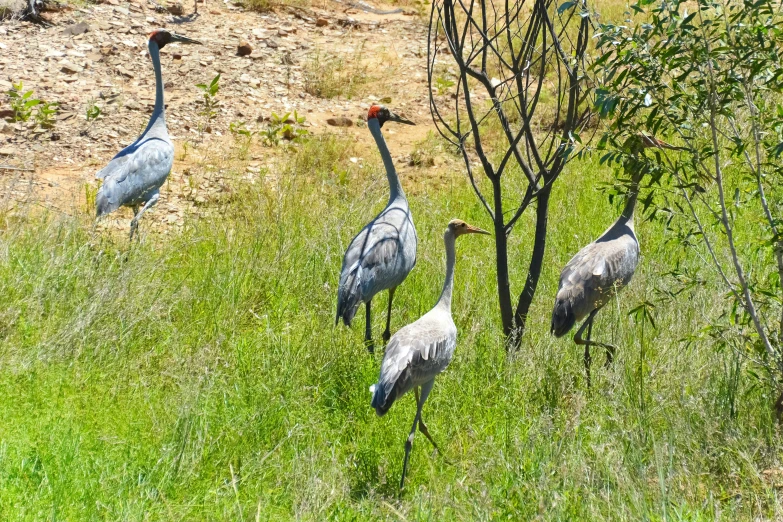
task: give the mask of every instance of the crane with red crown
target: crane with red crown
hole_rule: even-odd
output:
[[[369,109],[367,124],[381,155],[386,172],[390,193],[388,203],[382,212],[366,225],[350,244],[344,256],[339,283],[336,323],[342,320],[346,326],[350,325],[360,305],[364,302],[366,310],[365,342],[369,351],[374,352],[371,328],[371,302],[374,296],[385,289],[389,292],[386,328],[383,334],[384,343],[390,339],[390,322],[392,303],[396,288],[406,279],[416,262],[417,236],[408,203],[381,130],[383,124],[390,121],[410,125],[415,123],[399,116],[383,106],[374,105]]]

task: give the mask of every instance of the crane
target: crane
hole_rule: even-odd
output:
[[[438,450],[421,416],[423,406],[432,390],[435,377],[445,370],[452,358],[456,344],[457,331],[451,315],[451,304],[456,257],[455,242],[457,237],[469,233],[489,234],[489,232],[456,219],[450,221],[444,235],[446,255],[446,276],[442,292],[435,306],[418,320],[402,328],[391,338],[384,354],[378,382],[369,389],[373,394],[371,405],[379,416],[383,416],[399,398],[412,389],[415,393],[417,408],[412,428],[405,444],[405,453],[400,488],[403,488],[411,449],[417,427]]]
[[[156,204],[159,198],[159,189],[166,180],[173,165],[174,149],[166,127],[164,111],[164,94],[159,51],[166,45],[173,42],[192,44],[201,44],[198,41],[160,29],[152,32],[149,36],[148,47],[155,75],[156,94],[153,112],[145,130],[137,140],[119,152],[95,177],[103,181],[96,198],[97,218],[117,210],[120,206],[130,206],[134,213],[130,228],[131,240],[138,226],[138,221],[147,210]]]
[[[561,273],[559,285],[551,320],[551,333],[560,338],[570,331],[575,324],[587,318],[575,334],[574,343],[585,346],[584,361],[588,387],[590,386],[591,346],[600,346],[606,349],[606,366],[611,364],[616,349],[613,345],[591,340],[593,322],[596,314],[620,290],[629,283],[638,265],[640,252],[638,240],[634,232],[634,212],[642,173],[641,169],[632,176],[630,192],[621,216],[597,239],[583,248],[570,260]],[[587,327],[587,337],[583,339],[582,334]],[[646,146],[661,146],[657,145],[641,145]]]
[[[374,105],[369,108],[367,124],[381,155],[389,184],[390,194],[388,202],[384,210],[365,226],[351,242],[344,256],[339,280],[336,324],[342,319],[345,325],[350,325],[360,305],[364,303],[366,308],[365,343],[370,353],[374,351],[371,328],[371,301],[376,294],[384,290],[389,290],[386,328],[383,334],[384,343],[390,339],[390,322],[392,303],[396,288],[404,281],[416,263],[417,237],[410,209],[381,130],[384,123],[389,121],[410,125],[414,123],[395,114],[384,106]]]

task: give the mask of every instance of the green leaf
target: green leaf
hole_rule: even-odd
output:
[[[567,1],[562,4],[557,8],[557,12],[559,15],[564,13],[567,10],[573,7],[576,3],[577,2],[571,1]]]

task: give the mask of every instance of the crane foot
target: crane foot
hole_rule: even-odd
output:
[[[130,238],[128,239],[132,240],[134,235],[134,234],[138,228],[138,222],[136,218],[135,218],[131,221],[130,232]]]
[[[403,469],[400,484],[400,489],[404,489],[404,483],[407,472],[407,469],[411,450],[414,437],[415,429],[409,436],[406,440],[405,447],[405,455],[403,465]]]

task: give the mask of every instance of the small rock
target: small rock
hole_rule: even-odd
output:
[[[3,120],[0,120],[0,134],[13,134],[13,127]]]
[[[316,21],[316,25],[319,27],[324,27],[328,25],[329,24],[329,20],[328,19],[323,17],[319,17]]]
[[[169,13],[176,16],[182,16],[184,13],[184,8],[182,4],[178,2],[177,3],[173,3],[167,6],[166,8]]]
[[[353,126],[353,122],[350,118],[344,117],[339,117],[335,118],[331,118],[327,119],[327,124],[338,127],[349,127]]]
[[[237,55],[240,56],[247,56],[251,54],[253,50],[250,44],[246,41],[241,41],[237,48]]]
[[[274,39],[272,38],[268,38],[270,39],[267,39],[265,43],[266,43],[267,47],[275,49],[279,47],[279,43]]]
[[[55,50],[51,50],[42,58],[46,61],[50,60],[59,59],[65,56],[65,54],[59,51]]]
[[[172,59],[177,60],[181,60],[183,55],[180,53],[174,52],[176,53],[172,53]]]
[[[81,22],[69,26],[62,30],[62,34],[69,35],[73,36],[82,34],[87,32],[90,30],[90,26],[85,22]]]
[[[133,74],[120,65],[119,64],[116,68],[117,72],[123,76],[129,78],[134,78]]]
[[[130,110],[137,110],[141,107],[140,106],[138,102],[131,98],[130,98],[125,101],[124,106],[126,108]]]
[[[60,62],[61,71],[67,74],[77,74],[83,71],[83,68],[79,66],[66,61],[62,61],[64,62]]]
[[[5,156],[10,156],[14,154],[14,150],[6,147],[7,148],[0,148],[0,155]]]

